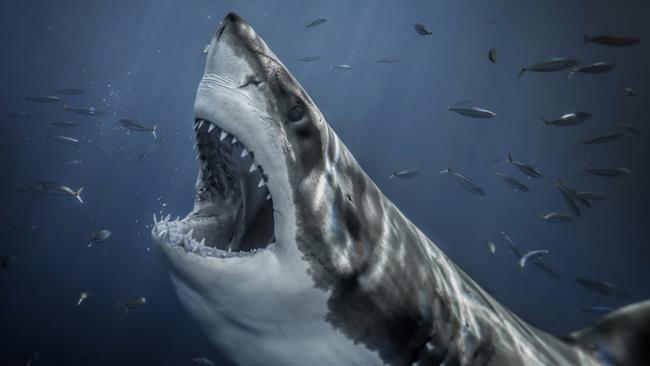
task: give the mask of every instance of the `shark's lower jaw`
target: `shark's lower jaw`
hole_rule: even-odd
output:
[[[163,245],[183,247],[185,251],[208,257],[226,258],[236,256],[251,256],[275,241],[272,197],[267,187],[268,178],[263,169],[254,159],[254,152],[242,144],[237,137],[228,133],[212,122],[199,119],[195,121],[197,157],[200,162],[200,170],[196,185],[196,196],[194,208],[185,218],[173,220],[168,216],[158,221],[154,215],[153,238]]]

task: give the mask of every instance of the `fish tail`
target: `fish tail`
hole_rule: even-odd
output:
[[[545,214],[542,212],[541,211],[539,215],[540,219],[545,220]]]
[[[547,125],[551,124],[549,120],[548,120],[543,117],[541,117],[542,122],[546,125]]]
[[[507,157],[509,162],[512,162],[513,160],[510,152],[508,152]]]
[[[64,106],[64,110],[66,111],[70,110],[70,109],[66,103],[64,103],[63,106]]]
[[[517,77],[519,78],[526,72],[526,68],[521,68],[519,73]]]
[[[75,197],[82,203],[84,203],[82,198],[81,195],[80,195],[83,189],[83,187],[80,187],[79,190],[77,190],[74,194]]]
[[[587,45],[590,41],[590,39],[587,34],[583,34],[583,45]]]
[[[448,168],[439,172],[442,173],[440,174],[451,173],[451,168],[449,165]]]
[[[154,139],[157,139],[156,131],[157,129],[157,124],[156,124],[153,126],[152,133],[154,137]]]
[[[397,175],[395,173],[391,174],[388,178],[389,179],[391,179],[395,177]]]
[[[575,73],[575,71],[573,70],[571,70],[568,76],[569,81],[571,78],[572,80],[572,78]]]

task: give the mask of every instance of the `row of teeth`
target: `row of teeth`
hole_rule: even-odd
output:
[[[247,147],[243,147],[242,153],[240,154],[240,158],[244,158],[248,156],[252,156],[252,162],[248,171],[250,173],[257,171],[259,164],[257,164],[253,156],[252,152],[248,151]],[[216,126],[212,123],[204,120],[197,120],[194,125],[194,129],[197,134],[201,128],[206,122],[208,125],[208,133],[212,132]],[[236,144],[240,141],[234,136],[233,136],[222,130],[221,131],[219,137],[219,142],[224,143],[224,140],[232,136],[231,144]],[[265,176],[263,176],[258,183],[257,187],[260,188],[266,186]],[[205,169],[204,164],[208,164],[204,161],[201,161],[202,167],[201,165],[202,170]],[[268,193],[265,200],[269,200],[271,197],[270,193]],[[198,141],[194,145],[195,150],[198,145]],[[198,153],[195,159],[198,160],[199,158]]]
[[[231,256],[237,254],[241,256],[246,255],[251,255],[256,253],[259,249],[254,249],[249,251],[243,252],[238,251],[234,252],[230,249],[224,250],[207,246],[205,237],[198,242],[193,236],[194,229],[182,230],[191,225],[183,221],[178,216],[175,220],[171,220],[171,215],[163,216],[159,221],[155,213],[153,216],[154,224],[152,230],[152,235],[159,240],[163,240],[168,244],[172,246],[179,246],[184,248],[187,252],[191,252],[206,257],[208,256],[219,257]]]

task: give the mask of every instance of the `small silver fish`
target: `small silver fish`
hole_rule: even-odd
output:
[[[156,139],[157,123],[152,126],[147,126],[140,123],[132,119],[120,119],[119,122],[121,127],[124,129],[135,132],[152,132],[154,139]]]
[[[589,43],[595,43],[607,46],[623,47],[636,45],[640,43],[640,39],[632,37],[626,37],[616,36],[604,35],[593,37],[583,34],[583,40],[585,45]]]
[[[105,229],[93,233],[91,236],[91,240],[89,244],[88,243],[88,247],[92,247],[92,244],[101,242],[105,241],[109,238],[111,237],[112,233],[110,230]]]
[[[528,164],[519,161],[513,160],[513,159],[510,152],[507,157],[509,162],[514,165],[523,173],[529,177],[533,178],[537,178],[541,177],[541,173],[535,169],[535,168]]]
[[[96,109],[95,107],[91,106],[87,108],[74,108],[70,107],[66,104],[64,104],[64,110],[67,111],[73,112],[82,115],[92,117],[101,117],[107,114],[107,112],[103,110]]]
[[[465,116],[476,118],[480,118],[484,119],[496,117],[496,113],[486,109],[474,106],[465,106],[460,103],[456,103],[458,104],[451,106],[447,106],[448,110],[452,111]]]
[[[77,304],[77,306],[79,306],[89,297],[89,293],[84,291],[80,295]]]
[[[518,76],[519,77],[523,76],[524,73],[528,71],[543,72],[553,72],[565,70],[575,67],[580,61],[574,59],[560,58],[554,58],[552,59],[535,64],[522,68],[521,69]]]
[[[66,136],[62,136],[57,135],[53,136],[49,136],[50,139],[57,142],[64,143],[78,143],[80,142],[78,139]]]
[[[452,175],[459,185],[464,189],[470,192],[481,196],[485,196],[485,192],[475,183],[467,177],[456,172],[452,171],[450,167],[446,169],[439,172],[442,174],[448,174]]]
[[[45,192],[52,192],[55,194],[75,197],[80,203],[84,203],[80,195],[83,189],[83,186],[76,191],[66,186],[57,183],[44,181],[35,181],[35,186],[39,188]]]
[[[416,32],[421,35],[430,36],[432,35],[432,32],[428,30],[426,26],[420,23],[418,23],[414,25],[414,27]]]
[[[564,126],[571,126],[579,124],[585,121],[591,117],[591,113],[585,112],[573,112],[571,113],[567,113],[559,117],[552,120],[547,120],[542,117],[542,120],[545,125]]]
[[[496,48],[491,48],[488,53],[488,58],[491,63],[495,64],[496,62]]]
[[[323,18],[322,18],[311,21],[305,24],[305,27],[308,28],[314,27],[325,23],[326,21],[327,23],[327,19]]]
[[[522,268],[526,265],[527,261],[531,258],[541,259],[544,256],[550,253],[548,250],[539,249],[541,250],[536,250],[530,251],[523,256],[522,257],[519,262],[519,266]]]
[[[608,72],[614,69],[617,65],[613,64],[602,62],[598,62],[593,64],[577,68],[573,68],[567,78],[571,79],[575,73],[599,74]]]
[[[555,223],[564,223],[571,222],[573,218],[570,215],[562,213],[557,212],[543,213],[544,212],[540,213],[540,218],[545,221]]]
[[[353,68],[349,65],[345,64],[338,64],[340,65],[331,66],[331,68],[335,68],[335,69],[347,71],[352,69]]]
[[[487,241],[486,244],[488,251],[490,255],[494,255],[496,251],[496,247],[494,243],[491,241]]]
[[[605,177],[618,177],[625,176],[631,173],[630,169],[624,168],[596,168],[592,169],[587,169],[586,171],[592,174]]]
[[[128,300],[127,301],[125,305],[125,314],[128,314],[128,310],[131,309],[137,308],[146,304],[147,300],[146,298],[142,296],[137,296],[139,297],[135,297]]]
[[[415,177],[420,174],[420,170],[411,169],[407,169],[409,170],[396,171],[388,177],[390,179],[396,177],[398,177],[404,179],[410,179]]]
[[[70,121],[65,121],[63,122],[51,122],[50,125],[56,127],[61,127],[66,128],[78,126],[78,123]]]
[[[638,92],[634,89],[629,87],[623,87],[623,89],[622,89],[625,94],[630,97],[636,97],[638,96]]]
[[[530,189],[525,185],[516,179],[508,175],[498,172],[494,172],[494,174],[498,176],[500,178],[511,187],[517,191],[525,193],[529,193]]]
[[[616,133],[608,134],[586,139],[582,139],[583,144],[602,144],[611,142],[616,140],[622,136],[623,134],[622,132],[618,132]]]

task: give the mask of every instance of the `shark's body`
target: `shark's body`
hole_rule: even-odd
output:
[[[195,106],[195,128],[201,165],[195,209],[184,220],[157,220],[152,233],[172,271],[172,281],[183,305],[196,318],[216,346],[240,365],[600,365],[604,354],[624,362],[649,356],[614,347],[601,333],[584,330],[582,336],[561,340],[530,326],[500,305],[461,271],[385,197],[333,131],[311,99],[251,27],[234,14],[228,14],[210,44],[204,76],[198,88]],[[613,316],[649,320],[647,303]],[[625,333],[634,339],[639,329],[629,329]]]

